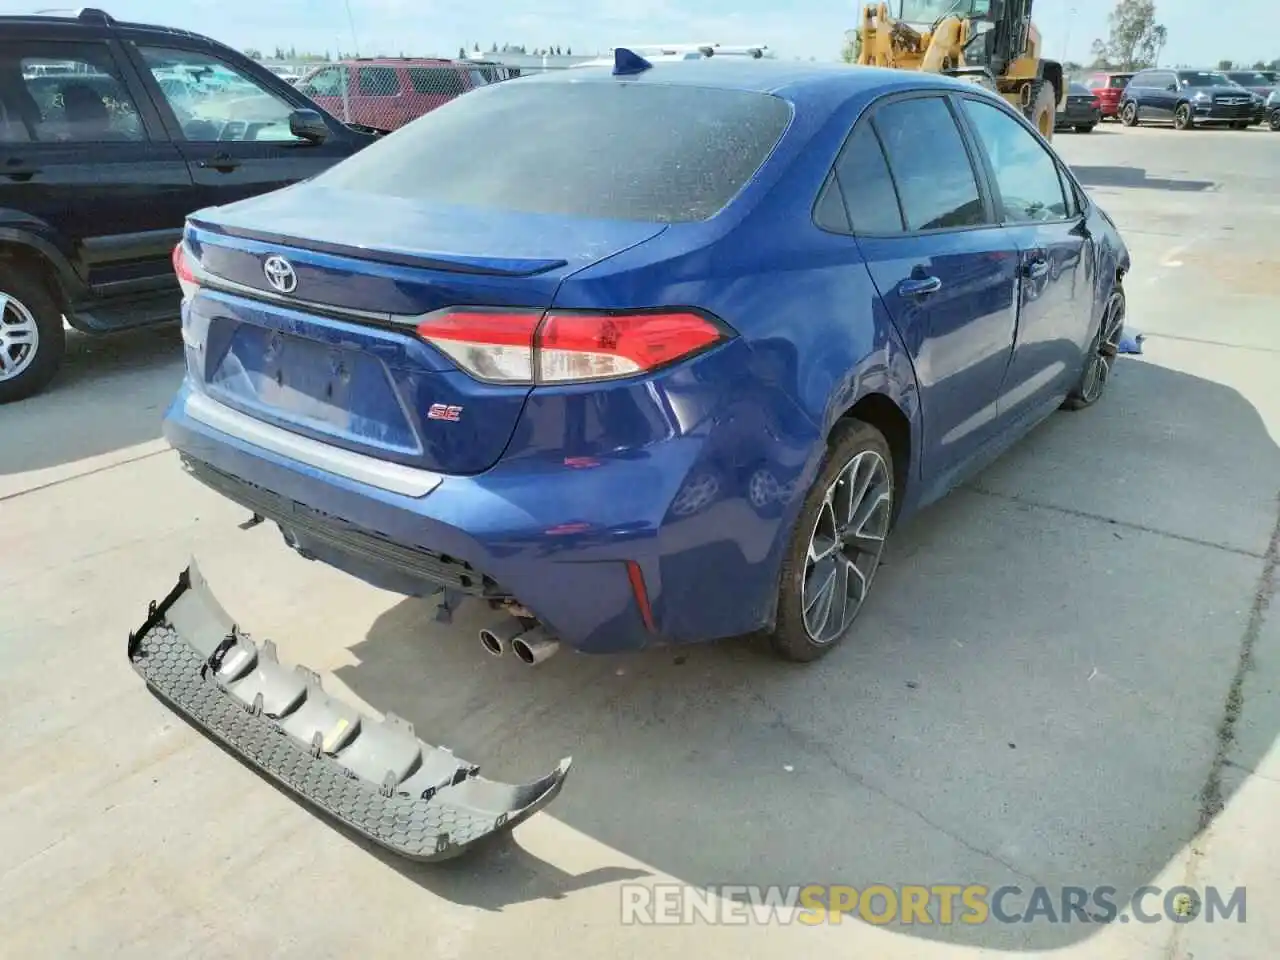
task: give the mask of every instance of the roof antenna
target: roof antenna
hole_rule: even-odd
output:
[[[617,47],[615,51],[615,62],[612,74],[618,76],[637,75],[651,68],[654,64],[632,51],[623,47]]]

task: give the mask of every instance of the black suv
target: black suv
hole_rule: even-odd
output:
[[[103,11],[90,9],[69,17],[0,16],[0,404],[43,390],[58,368],[65,348],[63,318],[74,328],[97,334],[176,319],[182,296],[169,260],[188,213],[280,188],[316,174],[375,140],[377,133],[344,125],[269,70],[229,47],[187,31],[115,21]]]
[[[1240,130],[1262,121],[1264,99],[1232,81],[1223,72],[1204,70],[1147,69],[1135,74],[1125,88],[1120,101],[1119,114],[1122,122],[1129,127],[1147,121],[1171,122],[1176,129],[1187,130],[1199,124],[1227,124]]]

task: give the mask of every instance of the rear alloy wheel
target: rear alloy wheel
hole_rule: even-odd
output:
[[[66,347],[61,312],[39,276],[6,263],[0,263],[0,403],[19,401],[41,391],[52,378],[61,362]]]
[[[1191,130],[1194,125],[1192,110],[1189,104],[1179,104],[1175,111],[1173,123],[1174,129],[1182,131]]]
[[[1271,131],[1280,132],[1280,107],[1270,113],[1268,119],[1268,124]]]
[[[1131,127],[1135,127],[1139,125],[1138,109],[1135,103],[1131,102],[1124,105],[1120,114],[1120,119],[1123,125]]]
[[[847,635],[870,590],[894,517],[895,494],[892,455],[885,437],[869,423],[848,421],[831,444],[823,469],[808,493],[784,560],[776,626],[770,641],[776,653],[788,661],[809,662],[827,654]]]
[[[1080,410],[1093,405],[1101,398],[1110,379],[1123,335],[1125,319],[1125,293],[1118,285],[1109,299],[1094,339],[1086,356],[1080,379],[1076,387],[1069,395],[1063,406],[1070,410]]]

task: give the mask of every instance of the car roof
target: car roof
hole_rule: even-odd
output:
[[[521,78],[521,83],[656,83],[729,89],[776,95],[798,103],[808,100],[826,101],[835,96],[843,99],[860,94],[876,94],[901,90],[928,89],[973,90],[976,84],[937,74],[835,63],[812,63],[712,57],[686,61],[660,61],[638,74],[616,77],[608,66],[576,68],[572,70],[550,71]]]

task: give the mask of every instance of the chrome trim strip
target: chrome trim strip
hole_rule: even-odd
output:
[[[441,474],[384,461],[342,449],[268,424],[233,409],[204,394],[191,393],[184,404],[186,414],[200,423],[249,443],[320,470],[399,495],[418,498],[425,496],[441,484],[444,478]]]

